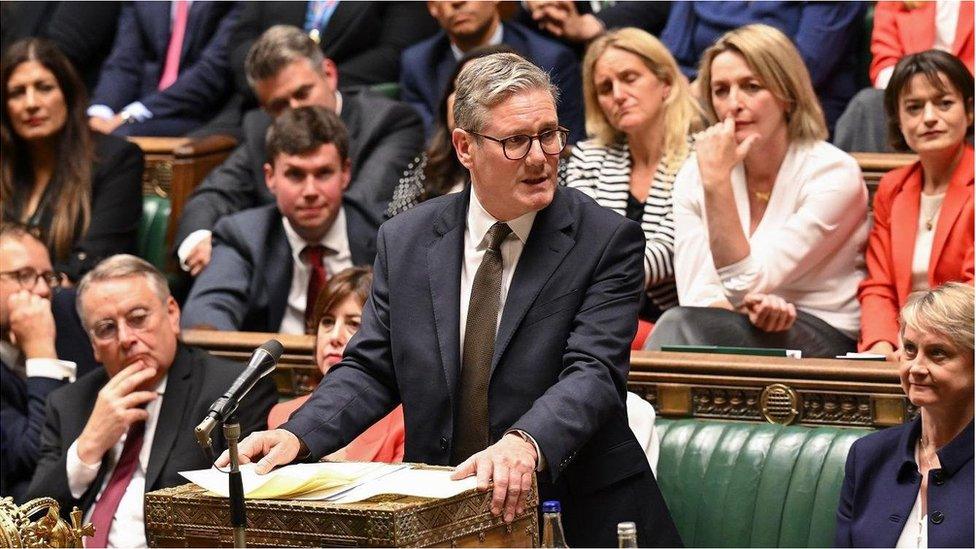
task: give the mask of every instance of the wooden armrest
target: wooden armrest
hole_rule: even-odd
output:
[[[178,145],[173,151],[174,157],[178,159],[204,156],[212,154],[229,154],[237,145],[237,141],[232,136],[226,135],[213,135],[197,139],[191,139]]]
[[[918,159],[917,155],[906,153],[884,153],[862,152],[855,152],[851,154],[864,172],[886,172],[916,162]]]

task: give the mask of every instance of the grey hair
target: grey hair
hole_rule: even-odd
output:
[[[245,60],[245,73],[249,86],[253,89],[258,81],[273,77],[279,73],[282,69],[296,60],[303,59],[307,60],[316,71],[321,71],[321,66],[325,58],[319,46],[310,37],[297,27],[286,25],[275,25],[266,30],[252,46],[249,50]]]
[[[165,278],[152,264],[138,257],[128,254],[117,254],[106,259],[97,264],[96,267],[83,276],[77,287],[76,308],[84,326],[89,327],[83,308],[83,298],[91,284],[111,280],[139,276],[144,277],[162,303],[166,302],[170,295],[169,287]]]
[[[912,293],[900,313],[900,336],[904,336],[905,329],[909,326],[920,332],[933,332],[948,338],[956,348],[971,356],[974,349],[974,287],[968,284],[959,282],[949,282],[929,290]]]
[[[455,126],[462,129],[477,132],[482,130],[488,117],[488,110],[518,92],[533,90],[543,90],[551,95],[554,105],[558,103],[559,91],[552,83],[547,73],[518,54],[510,53],[497,53],[470,61],[462,70],[457,78],[454,112]]]

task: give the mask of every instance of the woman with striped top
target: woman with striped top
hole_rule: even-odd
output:
[[[698,129],[701,122],[700,110],[670,53],[654,36],[635,28],[624,28],[609,33],[594,41],[587,50],[583,63],[586,128],[591,139],[579,143],[573,148],[566,172],[566,185],[579,189],[594,198],[598,203],[642,224],[646,240],[645,255],[646,305],[642,310],[642,316],[652,320],[678,303],[673,270],[674,236],[671,191],[676,173],[691,151],[690,133]]]

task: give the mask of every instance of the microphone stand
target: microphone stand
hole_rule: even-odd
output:
[[[241,430],[236,411],[223,423],[223,430],[228,446],[230,461],[229,488],[230,520],[233,530],[234,547],[241,548],[246,548],[246,507],[241,475],[238,448],[238,442],[240,438]]]
[[[238,443],[241,433],[241,428],[236,411],[223,422],[223,432],[228,445],[230,464],[230,470],[228,478],[229,490],[230,521],[233,531],[234,548],[246,548],[246,507],[241,475],[238,448]],[[216,425],[216,420],[209,416],[195,428],[195,434],[201,447],[211,464],[215,461],[210,432]]]

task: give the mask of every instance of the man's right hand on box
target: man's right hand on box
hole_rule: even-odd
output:
[[[255,432],[243,439],[238,446],[240,464],[256,462],[255,471],[259,474],[265,474],[271,471],[276,466],[288,464],[295,460],[301,447],[301,443],[297,436],[285,429],[275,429],[277,430]],[[218,467],[226,467],[230,462],[229,451],[224,451],[214,464]]]

